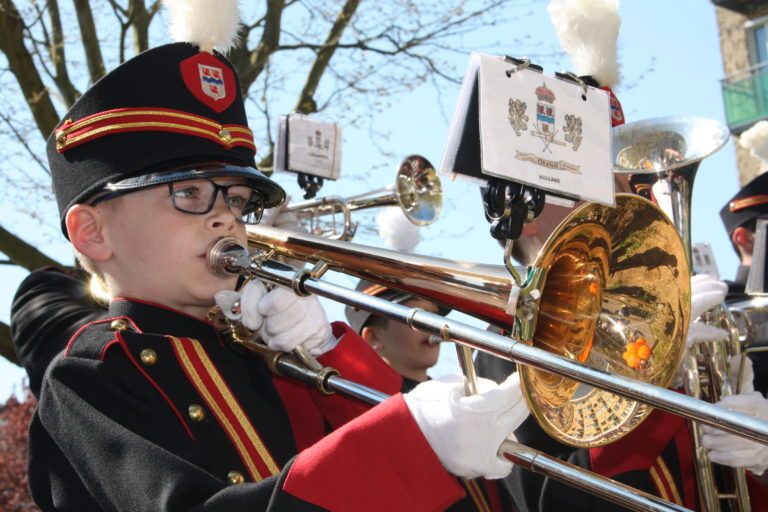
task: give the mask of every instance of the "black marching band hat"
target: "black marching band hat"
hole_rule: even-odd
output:
[[[106,190],[132,190],[168,182],[218,176],[243,177],[263,193],[266,209],[280,204],[286,195],[283,189],[256,169],[255,159],[256,147],[248,122],[236,70],[228,60],[216,51],[202,51],[194,44],[179,42],[158,47],[144,52],[122,64],[97,82],[75,103],[48,139],[47,152],[63,230],[66,237],[64,217],[70,207]]]
[[[417,298],[416,296],[365,280],[360,280],[356,287],[356,291],[390,301],[399,304],[407,300]],[[345,313],[349,324],[355,332],[359,334],[368,322],[373,313],[350,306],[346,306]],[[438,314],[445,316],[452,310],[448,307],[438,304]]]
[[[730,237],[735,229],[763,215],[768,215],[768,173],[763,173],[752,180],[739,191],[720,211],[720,216],[725,227]]]

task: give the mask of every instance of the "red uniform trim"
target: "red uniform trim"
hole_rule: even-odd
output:
[[[188,338],[180,338],[168,336],[177,359],[185,374],[207,405],[207,409],[211,412],[231,441],[253,481],[258,482],[270,476],[276,475],[280,470],[269,451],[229,387],[205,352],[199,341]]]
[[[693,444],[687,421],[684,426],[679,429],[675,435],[675,442],[680,469],[682,482],[683,500],[684,506],[690,509],[695,509],[698,499],[696,485],[696,480],[693,463]]]
[[[329,366],[337,369],[343,378],[353,381],[377,390],[389,395],[393,395],[400,392],[402,385],[402,377],[396,372],[371,348],[369,344],[356,333],[346,324],[339,322],[333,322],[332,327],[334,336],[340,340],[337,346],[332,350],[318,358],[319,362],[324,366]],[[369,410],[371,406],[358,400],[350,399],[339,394],[325,395],[318,393],[311,393],[313,400],[331,426],[335,429]]]
[[[463,479],[464,484],[478,512],[492,512],[492,510],[487,502],[485,495],[483,493],[477,480],[471,480]]]
[[[739,211],[743,209],[768,203],[768,195],[764,194],[761,194],[753,196],[734,200],[729,204],[729,208],[731,212]]]
[[[491,480],[483,479],[482,482],[486,492],[491,508],[494,512],[502,512],[503,510],[499,493],[499,489],[498,484],[499,480]]]
[[[174,413],[191,440],[197,440],[175,405],[157,383],[148,375],[144,369],[133,356],[120,332],[116,332],[114,342],[110,342],[107,346],[113,346],[115,341],[123,351],[128,359],[145,379],[154,387],[166,402]],[[106,355],[103,351],[102,358]]]
[[[634,470],[647,470],[653,465],[657,458],[681,428],[688,430],[684,418],[655,410],[640,425],[629,434],[617,441],[609,445],[590,449],[590,459],[592,470],[604,476],[610,477]]]
[[[398,394],[323,439],[297,456],[284,482],[283,490],[300,499],[335,512],[372,512],[410,509],[422,511],[443,510],[464,496],[464,492],[455,479],[445,471],[411,415],[402,397]]]
[[[750,502],[752,510],[768,510],[768,486],[764,485],[756,476],[747,471],[747,485],[749,490]]]
[[[323,418],[310,396],[310,390],[295,381],[275,376],[273,379],[273,383],[286,409],[292,429],[293,435],[298,451],[308,448],[324,437],[326,433]]]
[[[61,153],[85,143],[110,135],[133,132],[168,132],[203,138],[214,142],[228,149],[237,146],[247,147],[255,152],[256,148],[251,130],[247,126],[231,124],[223,125],[214,120],[184,111],[153,107],[141,107],[137,108],[119,108],[95,113],[77,121],[67,120],[56,129],[56,149]]]
[[[132,328],[138,333],[143,332],[136,325],[131,318],[123,316],[113,317],[102,319],[95,320],[87,323],[78,328],[72,336],[68,342],[64,352],[64,356],[68,356],[72,346],[81,333],[88,327],[93,325],[110,322],[110,323],[115,320],[123,320],[131,324]]]

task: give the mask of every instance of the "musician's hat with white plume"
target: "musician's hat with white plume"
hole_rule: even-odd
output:
[[[48,139],[47,151],[64,233],[64,216],[72,205],[92,200],[102,194],[115,194],[168,182],[207,177],[234,176],[244,178],[261,192],[265,208],[282,203],[285,194],[282,188],[256,170],[254,138],[249,126],[236,69],[216,48],[224,50],[232,44],[237,34],[238,18],[236,1],[180,0],[168,2],[174,34],[184,40],[146,51],[120,65],[92,86],[72,107]]]

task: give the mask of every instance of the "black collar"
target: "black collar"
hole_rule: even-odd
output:
[[[112,300],[109,307],[109,316],[114,317],[123,316],[131,318],[142,333],[169,334],[176,336],[198,338],[210,338],[217,339],[216,329],[208,322],[171,308],[150,302],[134,299],[117,298]]]

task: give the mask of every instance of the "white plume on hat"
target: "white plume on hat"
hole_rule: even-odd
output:
[[[768,162],[768,121],[764,120],[756,123],[750,128],[742,133],[739,138],[739,143],[743,148],[748,149],[753,156],[764,162]]]
[[[399,207],[386,207],[377,215],[377,222],[379,229],[379,235],[384,239],[386,247],[400,251],[408,252],[412,252],[420,241],[419,228],[408,220],[405,215]]]
[[[187,42],[198,45],[201,51],[211,53],[214,47],[220,52],[225,53],[235,45],[240,23],[240,17],[237,0],[163,0],[170,16],[170,30],[172,38],[177,42]]]
[[[563,50],[571,56],[574,71],[579,75],[591,75],[603,86],[614,87],[619,81],[619,67],[617,57],[617,41],[621,19],[618,13],[619,0],[550,0],[548,11]]]

